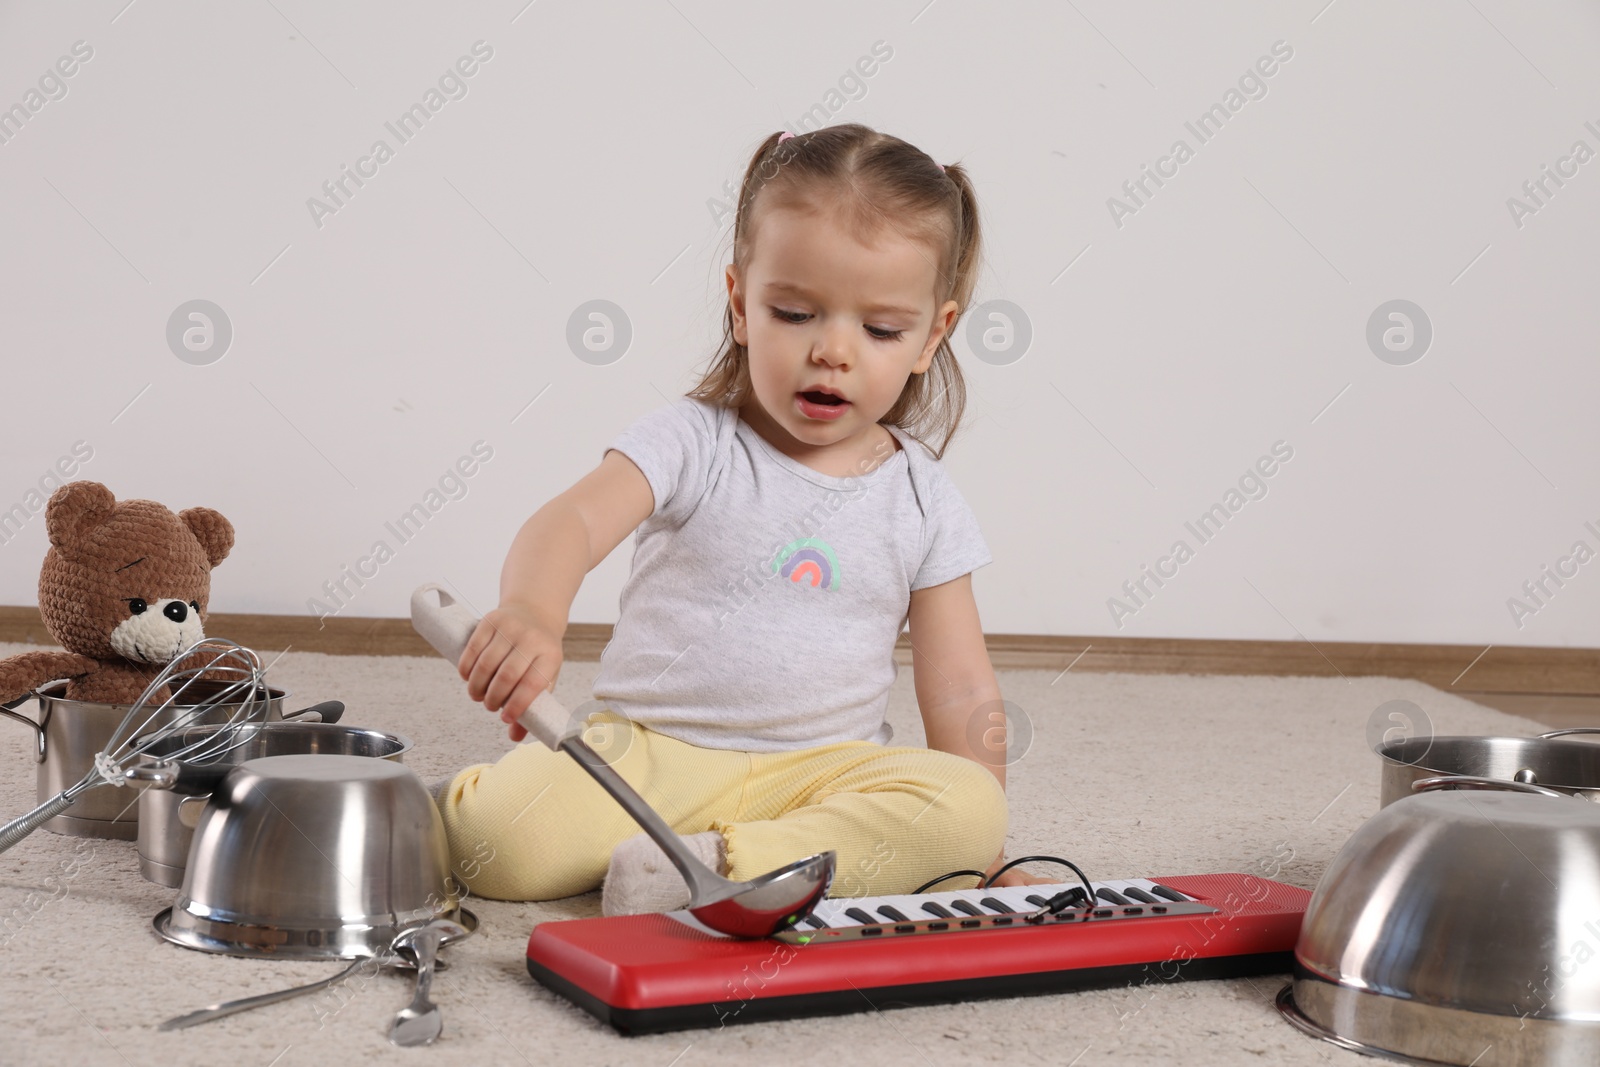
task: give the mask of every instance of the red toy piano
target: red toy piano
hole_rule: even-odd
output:
[[[1214,874],[1092,882],[1093,901],[1079,885],[1074,905],[1038,921],[1040,910],[1061,892],[1074,892],[1074,883],[1028,885],[869,898],[825,898],[809,918],[769,939],[741,940],[709,930],[687,912],[544,922],[535,927],[526,952],[533,978],[626,1035],[997,997],[1011,997],[1137,984],[1289,972],[1309,891],[1247,874]]]

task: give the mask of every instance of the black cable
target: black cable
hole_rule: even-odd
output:
[[[975,888],[988,888],[1002,875],[1013,867],[1026,862],[1048,862],[1061,864],[1073,870],[1082,881],[1085,895],[1085,908],[1093,908],[1096,897],[1090,879],[1075,863],[1058,857],[1042,855],[1030,855],[1013,860],[1001,867],[992,878],[986,879],[985,873],[973,870],[959,870],[936,878],[913,891],[913,895],[923,893],[932,886],[951,878],[969,875],[977,877],[980,882]],[[1067,907],[1072,890],[1065,890],[1049,900],[1043,910],[1045,914],[1056,914]]]
[[[960,870],[952,872],[929,881],[914,891],[912,895],[921,894],[932,886],[951,878],[969,875],[976,877],[979,881],[979,885],[972,888],[983,888],[984,872],[973,870]]]

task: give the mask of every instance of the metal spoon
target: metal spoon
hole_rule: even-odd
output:
[[[830,886],[837,855],[830,850],[790,864],[746,882],[734,882],[707,868],[658,814],[581,736],[582,723],[575,723],[569,711],[548,690],[539,694],[517,723],[552,749],[567,752],[626,810],[672,861],[692,891],[688,911],[710,928],[736,937],[762,938],[789,927],[810,914]],[[479,622],[443,588],[431,583],[418,588],[411,597],[412,627],[451,663],[457,663]],[[429,594],[437,592],[437,604]]]
[[[417,982],[412,1002],[395,1015],[388,1036],[391,1043],[404,1048],[431,1044],[443,1030],[440,1009],[428,999],[438,950],[444,939],[466,936],[465,928],[449,920],[439,919],[401,933],[391,947],[397,951],[411,950],[417,959]]]
[[[415,928],[409,928],[397,935],[386,950],[374,956],[357,957],[346,967],[332,976],[299,986],[216,1004],[165,1020],[157,1029],[164,1031],[183,1029],[247,1010],[283,1001],[332,986],[354,974],[362,965],[376,962],[379,967],[412,967],[411,961],[396,951],[402,939]],[[466,935],[468,931],[462,928],[462,934],[451,933],[440,943],[448,943]]]

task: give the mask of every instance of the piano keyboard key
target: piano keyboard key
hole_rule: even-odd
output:
[[[1110,903],[1120,906],[1130,904],[1129,900],[1117,892],[1107,887],[1099,887],[1096,893],[1097,897]]]
[[[1056,883],[857,898],[823,898],[813,915],[821,925],[812,924],[813,929],[838,928],[873,925],[890,926],[896,922],[1012,914],[1031,913],[1043,906],[1034,897],[1047,901],[1064,892],[1071,894],[1072,906],[1081,906],[1083,894],[1081,882]],[[1132,905],[1191,900],[1186,895],[1146,879],[1109,879],[1090,883],[1102,900],[1106,897],[1099,891],[1108,890],[1119,898],[1104,903]]]

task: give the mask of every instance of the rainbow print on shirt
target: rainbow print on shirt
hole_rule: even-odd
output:
[[[831,546],[819,538],[802,538],[787,544],[769,565],[769,569],[796,584],[833,591],[839,588],[839,566]]]

